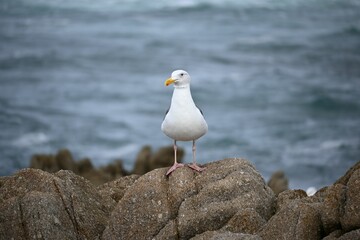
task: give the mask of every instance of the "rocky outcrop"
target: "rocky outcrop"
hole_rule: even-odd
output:
[[[277,171],[273,173],[268,182],[268,186],[273,190],[276,195],[277,195],[282,192],[289,189],[288,183],[288,179],[283,171]]]
[[[321,189],[314,196],[307,196],[303,190],[284,190],[276,196],[253,166],[244,159],[232,158],[206,164],[206,170],[200,174],[186,167],[178,169],[168,177],[164,175],[169,167],[156,169],[143,175],[131,175],[114,180],[96,187],[87,180],[69,171],[61,171],[50,173],[34,169],[25,169],[12,176],[0,178],[0,239],[107,239],[249,239],[253,240],[282,239],[344,239],[360,239],[359,195],[360,169],[354,167],[332,185]]]
[[[123,164],[121,160],[117,160],[105,166],[98,168],[94,168],[89,157],[78,161],[75,161],[71,153],[68,149],[60,149],[55,155],[49,154],[37,154],[33,155],[30,161],[30,168],[40,169],[52,173],[54,173],[60,170],[69,170],[91,181],[93,184],[98,185],[112,181],[121,177],[133,174],[138,175],[142,175],[157,168],[166,167],[173,165],[174,151],[172,146],[164,147],[160,148],[157,152],[153,153],[150,146],[144,146],[137,155],[134,168],[132,172],[128,172],[123,168]],[[181,162],[184,155],[184,151],[182,148],[178,148],[177,157],[178,162]]]
[[[157,152],[153,153],[150,146],[144,146],[137,155],[134,168],[132,172],[132,174],[142,175],[155,169],[164,167],[168,167],[172,165],[174,160],[174,153],[173,146],[169,146],[160,148]],[[178,148],[177,153],[177,160],[181,163],[184,155],[184,151],[182,148]]]
[[[104,232],[103,239],[136,239],[136,236],[141,236],[145,239],[162,239],[166,236],[173,236],[182,239],[188,239],[204,232],[217,230],[223,227],[240,212],[246,209],[252,209],[263,219],[268,220],[273,213],[275,197],[272,191],[268,188],[260,175],[248,161],[234,158],[208,164],[206,171],[200,174],[194,173],[190,168],[182,168],[174,172],[168,179],[165,175],[167,168],[158,169],[142,176],[129,188],[112,213],[109,225]]]
[[[360,239],[360,220],[359,216],[360,212],[360,186],[360,169],[358,169],[359,163],[354,166],[342,177],[332,185],[319,190],[314,196],[307,196],[303,190],[288,190],[280,193],[277,199],[277,213],[269,220],[258,234],[264,239],[353,239]]]
[[[115,201],[109,197],[100,195],[92,184],[83,178],[69,171],[62,171],[52,174],[40,170],[32,169],[25,169],[10,177],[1,178],[0,199],[0,233],[1,239],[95,239],[100,237],[106,226],[110,213],[110,209],[115,205]]]

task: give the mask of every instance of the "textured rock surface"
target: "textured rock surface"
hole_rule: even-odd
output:
[[[174,172],[169,178],[165,177],[166,168],[155,170],[141,177],[129,188],[112,213],[109,225],[104,232],[103,239],[135,239],[140,236],[146,239],[159,238],[159,236],[176,236],[181,239],[188,239],[203,232],[217,230],[225,226],[228,221],[240,211],[249,208],[254,209],[259,216],[267,221],[273,213],[274,205],[274,193],[268,188],[260,175],[248,161],[241,159],[227,159],[222,161],[208,164],[206,171],[200,174],[194,172],[188,168],[181,168]]]
[[[258,234],[264,239],[328,239],[360,239],[360,234],[359,230],[360,226],[360,174],[359,163],[357,163],[342,177],[333,185],[320,189],[314,196],[308,197],[303,190],[288,190],[279,194],[277,200],[276,214],[268,221]]]
[[[346,200],[344,208],[344,214],[341,219],[341,224],[344,230],[348,231],[360,228],[360,169],[355,170],[347,182]]]
[[[320,208],[321,217],[325,234],[325,235],[329,234],[335,230],[341,228],[340,219],[343,210],[343,206],[345,202],[346,197],[345,195],[346,191],[346,187],[341,184],[335,184],[337,185],[330,186],[324,191],[323,196],[323,202]]]
[[[194,236],[196,237],[191,238],[191,240],[261,240],[261,237],[255,235],[239,233],[225,232],[211,231],[207,231],[207,232]]]
[[[277,212],[282,208],[293,201],[293,200],[300,199],[307,197],[307,195],[305,191],[303,190],[297,189],[299,190],[287,190],[280,193],[277,198],[276,210]]]
[[[198,173],[186,167],[178,169],[168,177],[164,175],[168,167],[154,170],[142,176],[136,175],[126,176],[96,187],[88,181],[70,171],[61,171],[50,173],[34,169],[25,169],[12,176],[0,178],[0,239],[148,239],[307,239],[345,240],[360,239],[359,202],[360,171],[358,163],[333,185],[321,189],[312,196],[307,196],[303,190],[288,190],[281,192],[275,199],[275,195],[252,165],[246,160],[233,158],[207,164],[206,172]],[[90,173],[94,169],[87,159],[78,166],[77,171]],[[69,154],[65,151],[52,158],[65,159],[63,165],[71,165]],[[106,170],[108,175],[116,175],[122,170],[115,163],[113,168]]]
[[[9,239],[31,239],[35,238],[48,239],[95,239],[99,237],[103,231],[107,222],[110,212],[110,208],[116,203],[110,198],[102,197],[89,182],[69,171],[60,171],[54,174],[47,173],[40,170],[30,169],[25,169],[13,176],[9,177],[2,181],[0,196],[0,236],[5,236]]]
[[[259,235],[265,240],[278,239],[305,239],[309,240],[316,239],[321,239],[322,234],[321,223],[321,218],[315,206],[310,204],[303,203],[299,200],[295,200],[290,204],[280,210],[277,214],[273,216],[262,230]]]
[[[138,175],[131,175],[129,176],[123,177],[111,182],[103,184],[103,185],[97,187],[97,189],[101,195],[105,197],[109,196],[117,202],[123,197],[126,191],[140,176]]]
[[[265,219],[260,216],[255,210],[251,208],[247,208],[239,211],[231,218],[223,228],[225,230],[237,233],[241,233],[254,234],[263,226],[264,226],[266,222]]]

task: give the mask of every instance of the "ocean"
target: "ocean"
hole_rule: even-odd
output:
[[[193,0],[171,1],[119,0],[94,1],[90,0],[1,0],[0,5],[0,175],[9,175],[26,166],[34,153],[56,153],[59,148],[69,148],[77,159],[90,157],[95,166],[101,166],[122,158],[126,169],[132,169],[137,154],[143,145],[150,145],[154,151],[163,146],[171,145],[172,141],[161,132],[160,128],[165,112],[169,106],[173,88],[164,86],[164,82],[175,69],[187,70],[193,79],[191,87],[194,100],[203,111],[210,131],[197,142],[198,163],[205,163],[229,157],[242,157],[250,160],[267,180],[274,171],[283,170],[290,180],[290,188],[321,187],[332,183],[360,158],[360,0]],[[191,162],[191,142],[178,142],[186,151],[185,162]]]

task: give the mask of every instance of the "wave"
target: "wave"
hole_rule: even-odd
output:
[[[291,6],[307,6],[315,4],[316,5],[330,5],[343,4],[341,0],[328,1],[326,0],[314,0],[310,1],[296,0],[282,0],[278,1],[274,0],[244,0],[240,1],[234,0],[183,0],[173,1],[159,0],[155,1],[139,0],[106,0],[100,1],[84,0],[80,1],[64,0],[54,0],[50,1],[44,0],[24,0],[23,2],[30,5],[38,5],[48,7],[53,7],[61,9],[74,9],[96,11],[107,11],[111,12],[116,11],[144,11],[148,10],[175,9],[197,9],[199,10],[211,8],[262,8],[273,9]],[[358,5],[357,0],[351,0],[346,2],[348,5]]]
[[[12,144],[13,145],[17,147],[29,147],[46,143],[49,141],[49,137],[43,133],[39,132],[36,132],[32,133],[28,133],[22,136],[21,136],[13,141]]]

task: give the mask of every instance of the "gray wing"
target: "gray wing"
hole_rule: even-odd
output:
[[[170,106],[165,113],[163,120],[164,120],[170,109]]]
[[[204,116],[204,115],[201,109],[196,105],[196,106],[199,110],[202,115]]]

